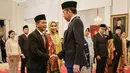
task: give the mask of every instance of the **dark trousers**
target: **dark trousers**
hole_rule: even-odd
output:
[[[5,49],[3,49],[1,50],[2,54],[2,60],[4,64],[6,61],[6,53]]]
[[[73,71],[73,67],[67,67],[67,69],[68,73],[75,73]]]
[[[120,55],[117,55],[114,53],[113,66],[113,73],[117,73],[118,63],[119,63]]]
[[[25,73],[25,69],[27,60],[27,57],[24,59],[21,58],[21,73]]]
[[[67,69],[67,73],[75,73],[73,71],[73,67],[66,67]],[[84,66],[80,66],[80,70],[81,72],[81,68]]]
[[[96,73],[104,73],[105,71],[105,70],[107,59],[105,56],[103,59],[102,57],[99,61],[98,59],[97,62]]]
[[[29,69],[27,67],[27,73],[47,73],[46,69],[43,68],[43,70],[41,70]]]

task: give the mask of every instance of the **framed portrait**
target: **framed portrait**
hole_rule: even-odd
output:
[[[115,32],[115,30],[117,26],[120,26],[121,27],[121,31],[126,33],[128,36],[128,15],[129,17],[128,13],[126,14],[121,14],[115,15],[111,15],[111,21],[110,19],[111,23],[111,27],[114,34]]]

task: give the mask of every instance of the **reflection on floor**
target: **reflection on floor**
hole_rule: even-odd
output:
[[[8,73],[8,64],[6,63],[2,63],[4,64],[0,64],[0,73]],[[125,73],[130,73],[130,65],[126,67],[125,68]],[[95,69],[95,65],[94,67],[94,69],[93,73],[96,73]],[[19,64],[19,69],[18,73],[20,73],[20,66]],[[63,72],[61,73],[65,73],[67,72]]]

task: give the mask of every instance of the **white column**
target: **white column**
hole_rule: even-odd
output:
[[[17,36],[21,35],[23,33],[23,29],[22,28],[24,24],[24,4],[23,3],[19,3],[21,4],[17,5],[17,25],[16,23],[17,29],[16,27],[17,31]]]
[[[5,29],[6,32],[6,38],[8,38],[8,32],[10,29],[10,20],[4,20],[5,25],[6,27],[5,26],[6,30]]]
[[[59,34],[62,38],[63,36],[64,31],[63,28],[63,15],[61,5],[62,1],[61,0],[57,1],[59,2],[58,5],[58,13],[59,13],[58,17],[59,27]]]
[[[130,0],[127,0],[127,4],[128,8],[127,6],[129,15],[128,24],[128,38],[130,41],[130,29],[129,31],[130,25]]]

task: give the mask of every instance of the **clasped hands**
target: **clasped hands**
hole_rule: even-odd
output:
[[[80,67],[81,66],[74,64],[73,68],[73,72],[76,73],[80,73]],[[58,55],[54,54],[53,53],[50,57],[51,61],[53,61],[53,62],[58,60]]]
[[[52,54],[50,57],[51,60],[53,61],[57,61],[58,60],[58,56],[56,54]]]

